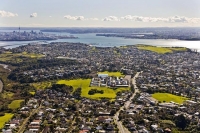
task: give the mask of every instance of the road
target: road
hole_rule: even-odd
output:
[[[7,67],[9,66],[5,64],[0,64],[0,66],[3,66],[3,68],[8,70],[11,71],[11,69]]]
[[[136,78],[139,76],[140,72],[135,73],[137,74],[132,78],[132,85],[134,85],[135,91],[129,99],[130,100],[126,101],[126,104],[125,102],[124,106],[126,110],[129,106],[133,98],[135,97],[136,93],[140,92],[139,91],[136,85]]]
[[[8,70],[10,71],[12,70],[8,68],[8,65],[4,64],[0,64],[0,66],[3,66],[3,68]],[[0,79],[0,94],[3,90],[3,83]]]
[[[0,94],[2,92],[3,88],[3,83],[0,79]]]
[[[28,117],[24,120],[17,133],[23,133],[27,124],[27,123],[32,115],[33,115],[38,112],[41,107],[42,104],[39,104],[41,105],[37,108],[32,110],[30,113],[29,117]]]
[[[120,107],[120,108],[116,113],[113,118],[114,118],[114,120],[118,127],[119,131],[119,133],[130,133],[128,129],[123,126],[121,120],[120,122],[118,116],[119,118],[119,112],[125,108],[126,110],[128,108],[132,100],[135,96],[138,91],[139,93],[139,91],[136,85],[136,79],[139,75],[139,74],[143,72],[137,72],[136,74],[132,79],[132,85],[134,85],[135,91],[129,99],[129,100],[124,103],[124,106]]]

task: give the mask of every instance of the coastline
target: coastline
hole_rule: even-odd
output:
[[[49,41],[61,39],[78,39],[78,37],[68,37],[64,38],[65,37],[61,38],[57,38],[45,39],[32,39],[34,40],[29,39],[19,40],[17,39],[13,40],[15,39],[7,40],[0,40],[0,41],[5,42],[19,41],[23,41],[21,42],[28,41]]]
[[[25,45],[37,43],[43,43],[43,41],[45,41],[44,45],[45,44],[48,44],[53,42],[57,43],[58,42],[80,43],[84,44],[88,44],[92,46],[101,47],[117,47],[131,45],[135,45],[140,44],[156,46],[163,47],[185,47],[191,49],[196,50],[200,52],[200,45],[199,47],[200,41],[194,40],[186,40],[168,39],[134,39],[115,37],[108,37],[96,36],[96,33],[92,33],[94,34],[77,34],[78,39],[65,39],[49,40],[42,40],[34,41],[36,40],[30,41],[0,41],[1,46],[0,47],[8,49],[18,47],[22,45]]]

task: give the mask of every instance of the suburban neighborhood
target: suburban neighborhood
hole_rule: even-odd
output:
[[[200,104],[200,54],[194,50],[183,48],[168,48],[169,52],[161,54],[153,50],[147,50],[151,46],[145,45],[139,45],[103,48],[85,44],[60,42],[56,42],[49,44],[31,44],[10,49],[5,49],[1,48],[0,53],[4,55],[5,60],[0,60],[1,63],[13,66],[12,70],[8,76],[9,80],[26,85],[22,97],[27,96],[30,91],[32,95],[25,98],[19,108],[13,109],[5,109],[5,113],[11,113],[14,115],[9,120],[5,122],[2,128],[2,133],[66,133],[130,133],[166,133],[191,132],[198,133],[200,129],[200,116],[199,112]],[[41,84],[47,81],[52,84],[43,88],[34,84]],[[16,56],[13,61],[7,56],[9,52]],[[34,57],[30,58],[27,55],[35,53]],[[20,86],[15,87],[17,92],[19,87],[24,88]],[[8,93],[11,90],[2,90]],[[161,49],[158,46],[153,49]],[[12,95],[16,97],[17,93]],[[25,52],[27,54],[20,54]]]

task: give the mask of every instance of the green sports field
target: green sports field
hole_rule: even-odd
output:
[[[152,97],[161,102],[165,102],[163,101],[168,102],[174,101],[173,102],[181,104],[186,100],[188,100],[188,98],[180,96],[175,95],[168,93],[155,93],[151,95],[153,96]]]
[[[22,102],[25,100],[15,100],[11,102],[8,106],[8,108],[12,109],[16,109],[20,108],[21,101]]]
[[[89,87],[91,80],[92,79],[78,79],[76,80],[60,80],[56,83],[59,84],[64,84],[68,85],[73,86],[74,89],[76,89],[80,87],[82,88],[82,91],[81,96],[84,97],[94,99],[107,98],[111,99],[115,99],[116,97],[116,93],[124,90],[130,90],[130,88],[117,88],[116,90],[110,89],[112,88],[102,87]],[[102,94],[96,93],[98,94],[90,95],[88,94],[89,90],[92,90],[90,89],[95,89],[102,90],[105,92]]]
[[[14,114],[9,113],[5,113],[5,115],[4,116],[0,116],[0,129],[2,129],[4,127],[5,123],[9,121],[13,116]]]
[[[176,47],[178,48],[174,47],[159,47],[147,45],[138,45],[137,48],[141,50],[146,50],[158,53],[158,54],[173,53],[175,51],[185,51],[188,49],[184,48],[182,48]]]

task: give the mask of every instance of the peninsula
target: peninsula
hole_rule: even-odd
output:
[[[32,30],[31,32],[25,32],[27,31],[22,32],[18,31],[8,32],[1,32],[0,35],[0,41],[29,41],[44,40],[50,40],[65,39],[76,39],[79,37],[75,37],[71,35],[69,36],[65,35],[61,35],[49,34],[41,32],[36,32]]]

